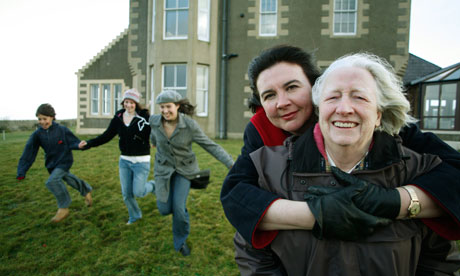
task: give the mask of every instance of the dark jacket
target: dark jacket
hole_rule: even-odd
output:
[[[45,166],[50,174],[55,168],[59,168],[68,171],[71,167],[73,163],[73,156],[71,150],[74,149],[78,149],[78,145],[80,141],[67,127],[60,125],[54,121],[53,121],[52,125],[46,130],[40,127],[35,131],[31,135],[27,142],[22,155],[19,161],[17,171],[17,177],[25,177],[26,173],[35,160],[37,154],[40,146],[45,150]]]
[[[335,240],[317,240],[310,231],[291,230],[281,231],[268,248],[277,258],[270,265],[268,252],[262,250],[262,263],[244,248],[237,246],[236,260],[239,265],[242,275],[253,275],[258,271],[266,271],[266,265],[275,270],[274,276],[282,271],[288,275],[414,275],[422,252],[422,242],[426,238],[431,238],[431,231],[418,220],[398,220],[388,226],[378,230],[373,234],[356,242],[347,242]],[[261,188],[291,200],[303,201],[308,186],[335,186],[340,185],[327,169],[325,160],[316,147],[311,129],[296,141],[294,150],[282,146],[264,147],[252,153],[251,157],[260,176],[259,181]],[[364,166],[363,170],[354,171],[352,174],[376,184],[390,188],[394,188],[422,174],[440,164],[440,159],[432,155],[420,155],[401,146],[400,139],[396,139],[384,133],[376,132],[372,149],[363,162]],[[446,256],[450,250],[450,246],[437,252]],[[443,241],[443,245],[449,245],[449,241]],[[282,268],[274,267],[275,262]],[[433,248],[423,250],[432,252]]]
[[[123,121],[123,114],[126,109],[122,109],[117,111],[106,130],[102,134],[95,138],[87,141],[87,148],[99,146],[108,142],[117,135],[119,136],[119,148],[121,152],[121,155],[130,156],[139,156],[150,155],[150,150],[149,137],[151,129],[148,122],[149,116],[148,110],[144,109],[140,111],[138,115],[133,118],[129,126],[126,126]]]
[[[258,175],[248,155],[264,145],[263,139],[251,121],[247,126],[244,133],[244,145],[241,150],[241,154],[228,174],[223,184],[220,197],[226,217],[230,222],[244,238],[257,248],[261,248],[270,243],[275,234],[267,235],[272,238],[266,239],[257,235],[268,231],[257,231],[257,225],[272,202],[280,197],[272,193],[262,190],[256,186]],[[436,219],[423,219],[424,223],[441,235],[449,239],[460,239],[460,190],[460,153],[449,146],[432,133],[422,133],[416,125],[412,124],[401,131],[400,135],[403,140],[403,145],[419,153],[429,153],[438,155],[444,162],[429,173],[418,177],[409,183],[415,185],[422,189],[436,201],[450,216]],[[271,131],[269,135],[278,135]]]

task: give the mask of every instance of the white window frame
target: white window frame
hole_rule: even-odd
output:
[[[184,63],[179,63],[175,64],[163,64],[162,67],[162,84],[163,90],[174,90],[179,93],[184,97],[187,97],[187,76],[188,74],[187,69],[187,65]],[[170,66],[174,66],[174,78],[173,83],[175,83],[171,86],[166,86],[165,83],[165,68]],[[185,86],[178,86],[177,74],[177,70],[178,66],[185,66],[185,80],[182,81],[185,83]]]
[[[122,95],[122,84],[120,83],[114,83],[113,86],[114,104],[114,110],[113,108],[114,113],[120,109],[121,109]],[[119,91],[117,88],[119,85]]]
[[[197,0],[198,2],[198,7],[197,26],[197,30],[198,40],[209,42],[210,38],[209,39],[210,29],[210,14],[211,4],[210,0]],[[203,5],[205,4],[206,6]]]
[[[278,14],[278,0],[260,0],[259,17],[259,35],[262,36],[276,36],[277,34]],[[263,21],[268,17],[272,17],[272,15],[275,19],[275,20],[274,24],[273,22],[274,32],[267,33],[269,32],[263,32],[263,25],[264,27]],[[274,6],[275,10],[264,10],[264,6],[267,6],[263,4],[266,1],[274,1]]]
[[[156,12],[156,0],[152,0],[152,31],[151,35],[152,35],[151,40],[152,44],[155,40],[155,28]]]
[[[111,107],[112,103],[111,98],[112,100],[111,84],[107,83],[103,83],[102,85],[101,83],[102,97],[102,115],[111,115]]]
[[[334,35],[344,36],[349,35],[356,35],[357,31],[357,26],[358,0],[334,0],[333,25],[333,31]],[[344,21],[345,16],[348,19],[352,18],[353,24],[353,30],[342,31],[342,27],[346,24],[349,24],[349,21]],[[354,9],[348,7],[344,8],[344,2],[349,3],[354,2]],[[340,24],[340,30],[336,30],[336,24]],[[341,2],[341,8],[337,7],[337,2]]]
[[[150,69],[150,110],[152,114],[154,113],[155,101],[155,96],[154,98],[155,92],[155,87],[154,70],[154,66],[151,66]]]
[[[196,101],[197,109],[196,115],[202,117],[208,116],[208,112],[209,78],[209,66],[205,65],[197,65],[196,70]],[[204,74],[200,77],[201,72]]]
[[[99,115],[99,107],[100,101],[99,103],[100,95],[100,85],[98,84],[90,84],[90,98],[91,96],[90,103],[91,101],[90,111],[91,115]],[[93,87],[97,87],[97,90],[94,90]],[[94,92],[96,92],[96,96],[95,94]]]
[[[189,16],[189,9],[190,5],[189,0],[169,0],[172,1],[176,1],[176,7],[174,8],[168,8],[166,7],[167,3],[168,0],[164,0],[164,6],[163,27],[163,39],[166,40],[170,40],[187,39],[188,37],[188,30],[189,22],[188,24]],[[166,28],[167,22],[166,20],[168,11],[169,12],[173,12],[174,10],[176,14],[176,28],[175,32],[176,33],[171,36],[167,36],[166,32]],[[184,35],[178,35],[178,30],[179,26],[178,22],[179,17],[178,15],[179,11],[184,11],[182,10],[187,10],[187,33]],[[179,1],[187,1],[187,7],[179,7]]]

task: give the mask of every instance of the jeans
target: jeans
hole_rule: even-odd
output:
[[[150,168],[150,162],[140,162],[134,163],[124,159],[120,158],[119,163],[119,171],[121,187],[123,199],[128,209],[129,217],[129,222],[134,222],[142,217],[142,213],[135,198],[136,197],[143,197],[147,194],[152,192],[153,189],[152,184],[146,182],[149,174]]]
[[[176,173],[174,173],[171,178],[169,196],[167,202],[163,203],[157,200],[157,205],[159,212],[163,215],[173,214],[173,221],[172,226],[174,247],[177,252],[180,249],[186,240],[190,232],[190,227],[189,216],[188,212],[186,208],[186,202],[190,189],[190,181],[184,177]]]
[[[46,183],[46,187],[52,192],[55,197],[57,201],[58,208],[68,208],[71,202],[71,199],[68,191],[63,181],[64,181],[70,186],[78,191],[82,196],[86,196],[87,193],[92,191],[92,187],[86,182],[80,179],[76,176],[67,171],[59,168],[55,168],[51,173]]]

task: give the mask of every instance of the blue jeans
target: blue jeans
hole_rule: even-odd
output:
[[[190,189],[190,181],[184,177],[176,173],[174,173],[171,178],[169,196],[167,202],[163,203],[157,200],[157,205],[159,212],[163,215],[173,214],[173,221],[172,226],[174,247],[177,252],[180,249],[186,240],[190,232],[190,227],[189,216],[188,212],[186,208],[186,202]]]
[[[129,217],[129,222],[134,222],[142,217],[142,213],[135,198],[136,197],[143,197],[147,194],[152,192],[153,188],[152,184],[146,182],[149,174],[150,168],[150,162],[140,162],[134,163],[124,159],[120,158],[119,163],[119,173],[123,199],[128,209]]]
[[[92,187],[86,182],[80,179],[76,176],[67,171],[59,168],[55,168],[51,173],[46,183],[46,187],[52,192],[55,197],[57,201],[58,208],[68,208],[71,202],[71,199],[68,191],[64,183],[64,181],[70,186],[78,191],[82,196],[86,196],[87,193],[92,191]]]

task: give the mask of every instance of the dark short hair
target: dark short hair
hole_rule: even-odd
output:
[[[249,63],[248,76],[250,82],[250,86],[252,90],[252,95],[249,101],[249,108],[255,113],[256,107],[261,106],[260,99],[260,95],[257,89],[257,79],[261,72],[281,62],[285,62],[298,65],[301,67],[311,86],[313,86],[316,80],[320,75],[320,69],[316,66],[313,54],[305,51],[298,47],[287,45],[279,45],[262,51],[260,55],[256,57]]]
[[[55,118],[56,114],[54,109],[50,104],[46,103],[45,103],[43,104],[42,104],[37,108],[36,115],[38,118],[38,115],[42,115],[51,117]]]

